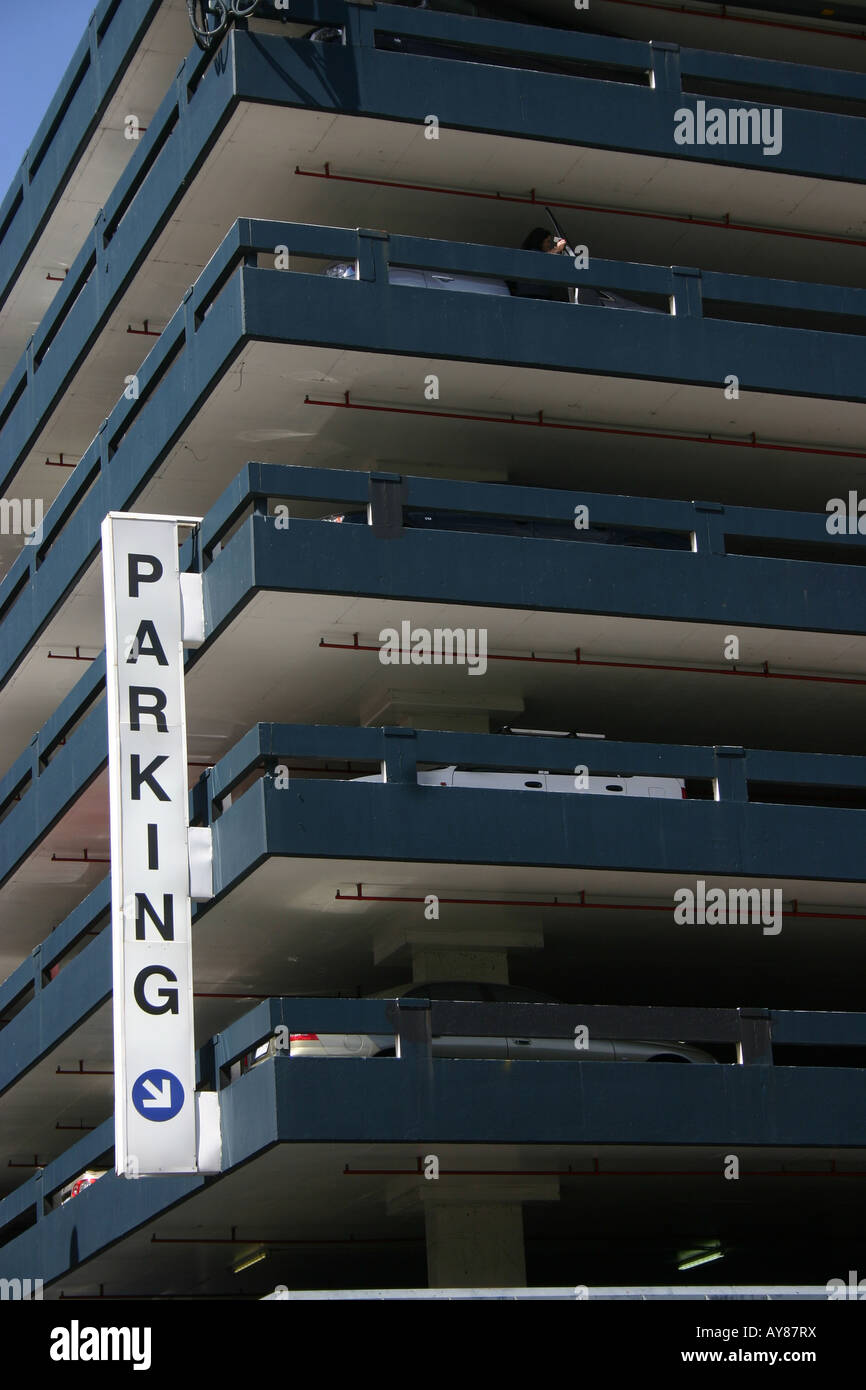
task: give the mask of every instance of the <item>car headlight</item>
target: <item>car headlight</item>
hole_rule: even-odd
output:
[[[339,263],[326,268],[325,275],[331,278],[352,279],[356,279],[356,266],[352,263]]]

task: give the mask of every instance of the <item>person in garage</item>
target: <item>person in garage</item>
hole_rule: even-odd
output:
[[[507,281],[512,296],[529,297],[562,302],[569,302],[569,288],[564,285],[545,285],[533,281]],[[521,245],[521,249],[559,255],[565,251],[566,243],[564,239],[555,235],[543,227],[535,227],[528,234]]]

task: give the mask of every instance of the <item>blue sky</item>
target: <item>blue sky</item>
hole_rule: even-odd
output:
[[[0,129],[4,133],[0,143],[0,202],[14,176],[95,8],[97,0],[30,0],[16,5],[4,0],[0,49]]]

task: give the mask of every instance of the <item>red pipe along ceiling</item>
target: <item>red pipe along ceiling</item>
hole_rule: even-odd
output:
[[[304,405],[419,416],[437,419],[450,419],[466,421],[605,434],[635,438],[646,438],[667,441],[718,445],[799,454],[843,458],[866,459],[866,452],[845,450],[758,440],[754,432],[746,439],[708,434],[697,435],[546,420],[542,411],[536,412],[532,418],[518,418],[513,415],[489,415],[467,412],[450,412],[376,404],[368,404],[351,401],[350,392],[346,390],[343,400],[320,400],[307,395],[304,399]]]
[[[719,1177],[718,1169],[708,1170],[611,1170],[601,1168],[597,1159],[593,1159],[593,1169],[576,1171],[570,1168],[563,1170],[542,1170],[501,1169],[489,1170],[466,1169],[448,1170],[438,1168],[439,1176],[482,1176],[499,1177],[526,1176],[580,1178],[603,1177],[665,1177],[674,1176],[682,1178]],[[834,1178],[866,1176],[866,1170],[838,1171],[835,1160],[830,1160],[830,1171],[810,1170],[798,1172],[786,1170],[741,1170],[740,1177]],[[399,1175],[422,1176],[421,1159],[417,1169],[398,1170],[394,1169],[356,1169],[344,1166],[343,1176],[395,1176]]]
[[[679,224],[829,243],[858,247],[866,246],[866,241],[820,233],[755,224],[732,222],[728,213],[721,219],[701,218],[689,215],[558,201],[551,198],[536,199],[535,189],[531,189],[529,196],[512,194],[492,193],[396,180],[337,174],[331,172],[330,162],[325,162],[323,170],[305,170],[296,165],[294,172],[297,176],[325,179],[389,188],[524,205],[556,207],[568,211],[577,211],[661,221]]]
[[[661,905],[632,902],[622,903],[610,903],[598,901],[586,902],[584,890],[581,890],[577,901],[564,902],[555,897],[551,900],[452,898],[436,895],[440,904],[452,905],[509,906],[529,908],[601,909],[610,910],[670,912],[674,910],[672,904]],[[335,901],[350,902],[376,902],[424,905],[427,901],[425,897],[364,894],[362,884],[358,884],[356,894],[345,894],[338,889],[335,894]],[[798,900],[792,898],[792,909],[782,913],[783,917],[837,920],[866,920],[866,913],[850,913],[810,912],[799,909]]]
[[[583,658],[578,647],[574,657],[540,657],[532,653],[528,655],[508,655],[488,654],[488,661],[508,661],[538,664],[564,664],[591,667],[641,670],[744,677],[814,683],[828,683],[858,686],[866,685],[866,678],[838,677],[781,672],[771,672],[766,661],[760,671],[744,671],[735,666],[717,667],[695,666],[640,662],[596,660]],[[357,632],[352,643],[330,642],[320,638],[319,649],[325,649],[377,653],[381,650],[380,645],[359,643]]]

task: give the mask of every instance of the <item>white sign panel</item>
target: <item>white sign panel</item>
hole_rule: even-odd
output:
[[[116,1173],[129,1176],[197,1172],[187,765],[183,659],[183,616],[178,559],[178,526],[195,520],[111,513],[103,521],[102,538],[105,609],[111,835]]]

